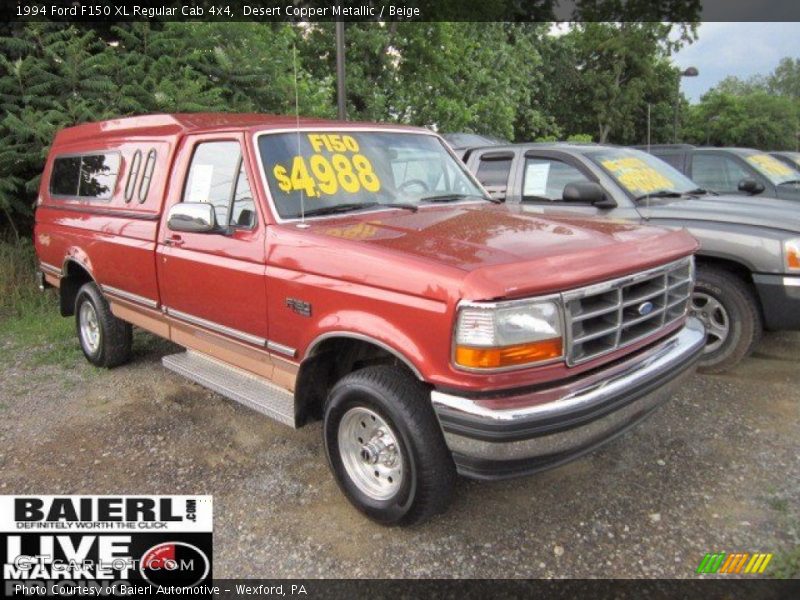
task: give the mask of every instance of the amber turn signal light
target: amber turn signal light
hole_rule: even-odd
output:
[[[545,361],[562,357],[562,338],[555,338],[530,343],[494,348],[487,348],[458,345],[455,351],[455,361],[460,367],[487,369],[509,367]]]
[[[787,255],[787,260],[789,268],[794,269],[800,269],[800,252],[796,251],[790,251]]]

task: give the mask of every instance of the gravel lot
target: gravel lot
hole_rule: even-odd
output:
[[[452,510],[431,522],[411,529],[384,529],[359,516],[339,492],[325,464],[319,424],[293,431],[162,369],[159,356],[176,350],[169,344],[137,332],[134,362],[112,371],[99,371],[84,362],[77,348],[64,360],[49,364],[31,359],[38,349],[14,350],[11,340],[0,338],[0,493],[99,494],[213,493],[215,506],[215,577],[690,577],[706,551],[775,552],[777,558],[800,548],[800,369],[800,334],[767,335],[756,353],[731,375],[693,376],[675,398],[643,424],[591,456],[537,476],[489,484],[461,480]]]

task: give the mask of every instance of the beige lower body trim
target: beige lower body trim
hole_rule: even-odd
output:
[[[121,299],[107,297],[112,312],[117,318],[155,334],[166,339],[170,339],[170,328],[167,319],[161,311],[143,307],[137,304]]]
[[[243,343],[172,317],[158,310],[150,309],[123,299],[107,297],[113,314],[123,320],[182,346],[202,353],[263,378],[291,392],[295,389],[296,381],[299,365]]]

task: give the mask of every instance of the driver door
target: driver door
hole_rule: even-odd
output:
[[[239,134],[218,135],[214,136],[191,136],[187,138],[176,162],[175,176],[171,184],[165,210],[180,202],[207,202],[213,205],[219,230],[207,233],[174,232],[169,229],[166,218],[162,219],[156,260],[162,302],[168,315],[178,322],[188,324],[181,334],[199,338],[204,329],[240,343],[265,349],[268,334],[265,274],[265,223],[261,208],[254,200],[252,189],[253,175],[246,160],[243,136]],[[191,347],[195,346],[173,336],[174,341]]]

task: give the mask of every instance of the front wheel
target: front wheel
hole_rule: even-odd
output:
[[[456,476],[455,467],[431,406],[429,393],[421,383],[399,368],[376,365],[356,371],[342,378],[331,390],[325,408],[323,434],[328,461],[341,489],[353,505],[375,521],[387,525],[406,525],[420,522],[446,509],[449,504]]]
[[[720,373],[732,368],[749,353],[760,337],[763,329],[756,299],[744,281],[734,274],[722,269],[700,266],[697,270],[696,283],[691,303],[691,313],[702,321],[706,329],[706,345],[699,366],[702,371],[709,373]]]

